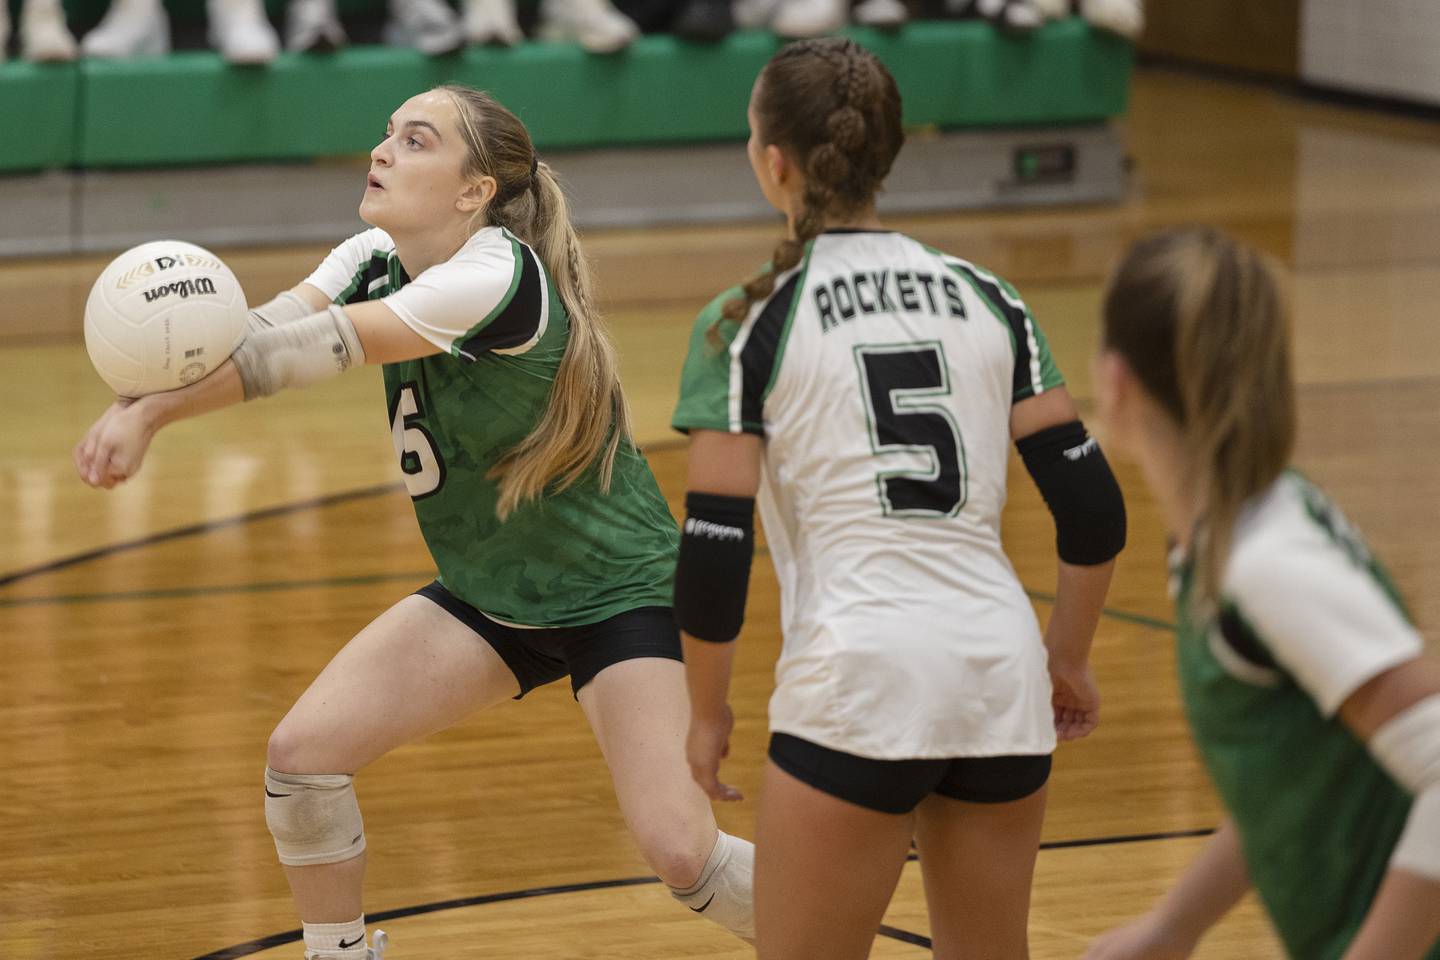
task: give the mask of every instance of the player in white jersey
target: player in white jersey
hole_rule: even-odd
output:
[[[937,957],[1025,958],[1029,894],[1055,737],[1081,737],[1097,723],[1098,700],[1087,655],[1124,529],[1123,501],[1103,456],[1082,427],[1039,327],[1012,286],[982,268],[885,229],[876,218],[874,198],[902,142],[899,91],[879,60],[847,39],[793,43],[775,56],[757,79],[750,106],[750,159],[763,194],[788,217],[790,234],[760,277],[717,298],[697,320],[673,425],[692,434],[687,512],[676,579],[676,609],[685,639],[692,708],[687,754],[697,781],[718,799],[737,796],[716,778],[732,724],[726,699],[733,646],[743,616],[756,494],[781,588],[784,642],[770,708],[772,735],[759,814],[756,885],[758,946],[762,960],[866,957],[911,844],[918,838]],[[1056,610],[1043,639],[1029,601],[1001,547],[999,527],[1012,438],[1056,516],[1061,571]]]
[[[1160,233],[1136,244],[1117,270],[1105,298],[1103,347],[1094,372],[1098,403],[1111,440],[1137,460],[1163,512],[1174,550],[1180,688],[1192,732],[1229,816],[1165,899],[1148,914],[1096,940],[1086,960],[1179,960],[1253,886],[1292,958],[1303,960],[1440,960],[1440,659],[1423,654],[1423,643],[1382,567],[1331,502],[1306,479],[1287,469],[1295,434],[1295,403],[1289,355],[1288,323],[1272,273],[1255,253],[1212,229]]]
[[[339,245],[308,279],[255,311],[247,338],[230,361],[190,387],[112,406],[76,450],[76,464],[87,483],[110,488],[138,470],[152,435],[168,422],[338,375],[355,363],[381,363],[396,455],[439,578],[383,613],[347,642],[270,735],[264,781],[265,813],[301,919],[307,960],[376,960],[384,939],[367,948],[362,899],[367,840],[353,784],[354,773],[391,750],[566,674],[610,768],[621,811],[642,854],[679,902],[744,939],[752,937],[751,844],[718,831],[709,801],[688,776],[683,751],[686,693],[677,625],[669,605],[677,537],[674,521],[642,455],[632,444],[614,357],[591,300],[589,275],[561,188],[517,117],[481,90],[446,85],[413,97],[395,111],[374,151],[360,214],[374,227]]]

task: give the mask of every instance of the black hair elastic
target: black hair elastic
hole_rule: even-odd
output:
[[[533,180],[538,171],[538,166],[539,162],[537,154],[532,153],[532,162],[530,170],[530,174]]]

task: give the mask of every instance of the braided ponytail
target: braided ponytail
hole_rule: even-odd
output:
[[[799,264],[807,245],[831,223],[845,219],[872,203],[903,142],[899,93],[892,76],[875,56],[848,39],[828,38],[792,43],[781,49],[767,64],[757,80],[754,101],[761,142],[779,147],[796,161],[805,183],[801,207],[791,235],[778,243],[769,266],[743,284],[741,293],[723,304],[722,318],[738,322],[745,318],[756,303],[773,294],[777,277]]]

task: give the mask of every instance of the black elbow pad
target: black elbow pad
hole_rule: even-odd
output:
[[[1016,442],[1016,447],[1052,514],[1056,525],[1057,553],[1063,562],[1078,565],[1097,565],[1113,559],[1124,547],[1126,538],[1126,513],[1122,494],[1117,481],[1096,441],[1089,437],[1080,421],[1075,420],[1039,431]]]
[[[687,515],[683,525],[674,586],[674,608],[677,622],[682,630],[702,640],[726,643],[736,638],[743,623],[750,569],[754,550],[753,527],[754,498],[691,492],[686,497]]]

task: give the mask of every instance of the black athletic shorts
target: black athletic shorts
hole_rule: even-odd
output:
[[[683,657],[678,628],[671,607],[653,606],[628,610],[600,622],[581,626],[550,628],[515,628],[494,621],[435,581],[415,592],[431,600],[475,632],[498,653],[520,682],[517,700],[535,688],[569,675],[575,695],[604,668],[627,660],[653,657],[682,661]]]
[[[875,760],[836,751],[784,733],[773,733],[768,756],[783,771],[824,793],[866,808],[889,814],[907,814],[932,793],[971,803],[1003,803],[1021,799],[1038,791],[1049,780],[1051,755],[1032,755],[939,759]]]

